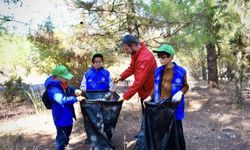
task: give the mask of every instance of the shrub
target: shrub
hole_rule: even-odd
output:
[[[14,75],[10,75],[8,80],[4,82],[3,86],[5,87],[3,94],[5,101],[9,103],[15,100],[16,101],[21,101],[25,99],[26,97],[24,90],[28,88],[28,86],[26,84],[22,83],[22,78],[20,76]]]

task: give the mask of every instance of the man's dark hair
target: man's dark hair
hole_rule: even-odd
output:
[[[127,44],[128,46],[132,46],[132,44],[139,45],[139,40],[136,36],[129,34],[127,35],[125,35],[121,43],[123,46],[123,44]]]

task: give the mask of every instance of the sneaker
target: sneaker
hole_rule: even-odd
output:
[[[74,149],[73,146],[72,147],[69,143],[65,148],[65,150],[73,150]]]

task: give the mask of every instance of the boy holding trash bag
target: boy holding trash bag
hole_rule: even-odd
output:
[[[91,62],[92,60],[92,65],[90,69],[89,69],[84,73],[83,78],[81,82],[80,89],[82,90],[77,90],[76,93],[78,95],[82,95],[82,92],[86,93],[87,92],[94,92],[93,94],[95,94],[95,92],[108,92],[109,91],[114,92],[115,88],[111,77],[110,72],[103,67],[103,60],[104,62],[103,54],[99,52],[95,52],[92,57]],[[85,140],[85,143],[89,143],[90,142],[88,136]],[[85,126],[85,130],[87,130],[86,127],[86,125]],[[107,95],[110,96],[112,95]],[[84,121],[86,121],[85,119]],[[86,124],[86,122],[84,123]]]
[[[155,70],[154,83],[154,98],[153,98],[155,101],[168,98],[172,98],[173,103],[174,102],[180,102],[178,107],[177,107],[175,115],[176,115],[176,120],[178,136],[180,148],[181,150],[185,150],[185,141],[183,131],[182,121],[184,118],[184,94],[188,91],[189,87],[187,81],[186,71],[183,67],[178,65],[174,62],[172,62],[175,52],[174,48],[170,45],[164,43],[161,47],[156,50],[152,51],[158,54],[157,55],[162,65]]]

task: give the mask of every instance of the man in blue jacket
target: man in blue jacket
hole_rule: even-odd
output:
[[[167,44],[163,44],[159,49],[153,51],[153,52],[157,53],[159,59],[162,65],[155,70],[154,83],[154,95],[153,100],[157,101],[160,100],[168,98],[172,98],[173,103],[174,102],[180,102],[179,105],[176,110],[176,119],[177,129],[179,141],[180,150],[185,150],[185,141],[183,132],[182,121],[184,118],[184,94],[188,91],[189,87],[187,81],[186,70],[182,67],[173,62],[172,61],[175,51],[172,46]]]
[[[68,70],[65,66],[58,66],[53,69],[52,74],[45,82],[45,86],[48,90],[48,95],[49,99],[52,103],[52,114],[55,126],[56,126],[57,133],[56,140],[56,150],[64,150],[65,146],[67,145],[69,141],[69,137],[71,133],[73,124],[73,118],[76,118],[75,114],[73,104],[78,101],[80,101],[84,99],[83,97],[76,97],[72,95],[75,91],[76,90],[68,85],[68,81],[72,79],[74,77],[73,76]]]

